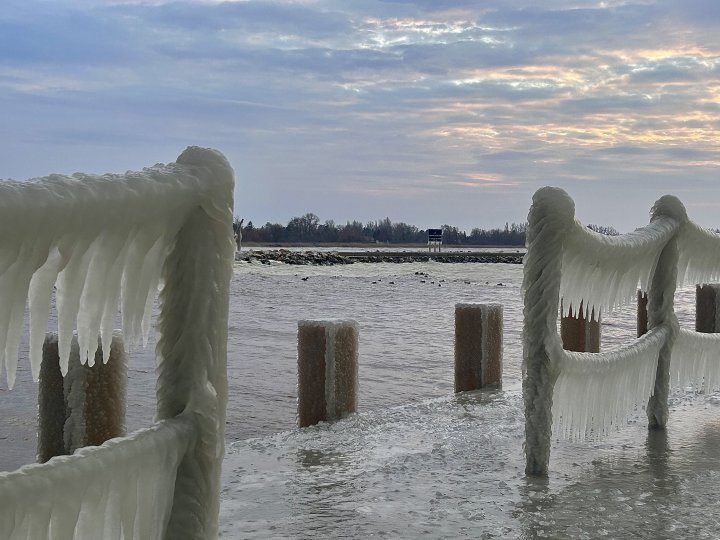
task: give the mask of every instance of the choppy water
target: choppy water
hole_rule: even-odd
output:
[[[520,387],[522,305],[520,295],[521,265],[446,264],[429,262],[405,264],[360,264],[330,267],[296,267],[239,263],[232,283],[229,354],[228,454],[225,462],[221,517],[223,538],[358,538],[375,537],[624,538],[718,538],[717,485],[720,475],[720,398],[678,391],[674,394],[668,431],[648,434],[644,418],[631,419],[628,426],[601,443],[554,443],[549,480],[527,480],[523,473],[523,420]],[[360,321],[360,413],[340,422],[301,430],[294,428],[296,399],[296,331],[299,318],[349,317]],[[460,302],[496,302],[505,305],[504,381],[503,390],[452,396],[454,304]],[[18,385],[12,392],[0,391],[1,468],[12,468],[33,460],[36,388],[29,380],[27,361],[22,359]],[[154,408],[153,358],[152,349],[132,352],[127,420],[130,430],[150,424]],[[612,347],[634,338],[634,307],[603,320],[603,348]],[[688,289],[677,294],[676,310],[684,326],[692,327],[695,291]]]

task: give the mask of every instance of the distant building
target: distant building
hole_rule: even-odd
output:
[[[428,246],[430,253],[434,248],[437,252],[441,252],[442,239],[442,229],[428,229]]]

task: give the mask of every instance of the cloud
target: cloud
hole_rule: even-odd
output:
[[[62,8],[48,2],[33,9],[28,6],[17,8],[17,12],[8,14],[7,8],[4,15],[0,16],[0,61],[5,65],[24,66],[28,65],[56,63],[77,65],[100,64],[110,64],[125,61],[134,56],[132,47],[127,46],[132,43],[132,31],[108,15],[71,8]]]
[[[591,198],[601,207],[627,195],[642,200],[641,217],[659,192],[682,188],[691,205],[720,195],[716,183],[720,124],[720,41],[711,22],[718,16],[715,2],[695,0],[689,2],[556,0],[540,3],[525,0],[437,2],[433,0],[187,1],[44,2],[11,0],[0,15],[0,90],[4,95],[0,176],[29,177],[54,171],[109,170],[173,159],[186,144],[214,145],[227,153],[238,173],[239,201],[258,212],[252,219],[282,221],[310,210],[333,220],[377,218],[377,213],[417,224],[427,217],[469,228],[523,220],[534,189],[556,182],[581,200]],[[630,213],[625,208],[596,221],[623,229]]]

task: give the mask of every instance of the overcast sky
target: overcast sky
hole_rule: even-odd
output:
[[[467,230],[525,221],[533,191],[544,185],[562,186],[575,199],[578,217],[584,222],[612,225],[624,232],[646,224],[652,203],[665,192],[680,196],[692,218],[704,226],[720,227],[720,3],[716,0],[653,1],[419,0],[182,1],[4,0],[0,20],[0,177],[22,179],[58,172],[121,172],[175,159],[188,144],[215,147],[227,155],[236,173],[236,214],[257,224],[286,221],[307,212],[343,223],[348,219],[405,221],[423,228],[451,224]]]

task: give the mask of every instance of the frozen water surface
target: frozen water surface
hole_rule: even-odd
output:
[[[550,478],[544,481],[524,476],[522,399],[519,392],[477,392],[361,414],[340,422],[231,444],[225,461],[221,511],[221,536],[225,538],[567,538],[716,538],[719,530],[717,482],[720,478],[720,408],[715,399],[677,400],[667,431],[647,432],[642,419],[598,444],[557,443],[552,450]]]
[[[601,441],[574,443],[555,439],[548,480],[529,479],[524,475],[522,398],[520,388],[521,268],[510,265],[446,265],[430,263],[402,265],[355,265],[344,269],[274,266],[260,276],[252,265],[239,265],[240,287],[252,287],[260,280],[282,299],[282,314],[268,314],[279,309],[267,296],[255,307],[253,324],[272,327],[264,317],[294,319],[298,314],[352,316],[361,322],[360,413],[341,422],[234,442],[227,449],[221,507],[221,535],[227,538],[398,538],[494,538],[627,538],[712,538],[718,536],[717,481],[720,476],[720,396],[675,391],[667,432],[647,432],[644,410],[624,422],[622,428]],[[452,305],[464,301],[497,302],[505,304],[505,389],[452,396]],[[635,307],[627,307],[604,321],[603,348],[610,349],[635,338]],[[294,364],[262,385],[255,381],[255,392],[281,400],[292,395]],[[695,290],[688,288],[678,292],[676,312],[683,326],[692,328]],[[255,401],[248,403],[249,413],[262,417],[269,410]],[[294,401],[281,406],[291,415]],[[273,326],[277,331],[290,323]]]

